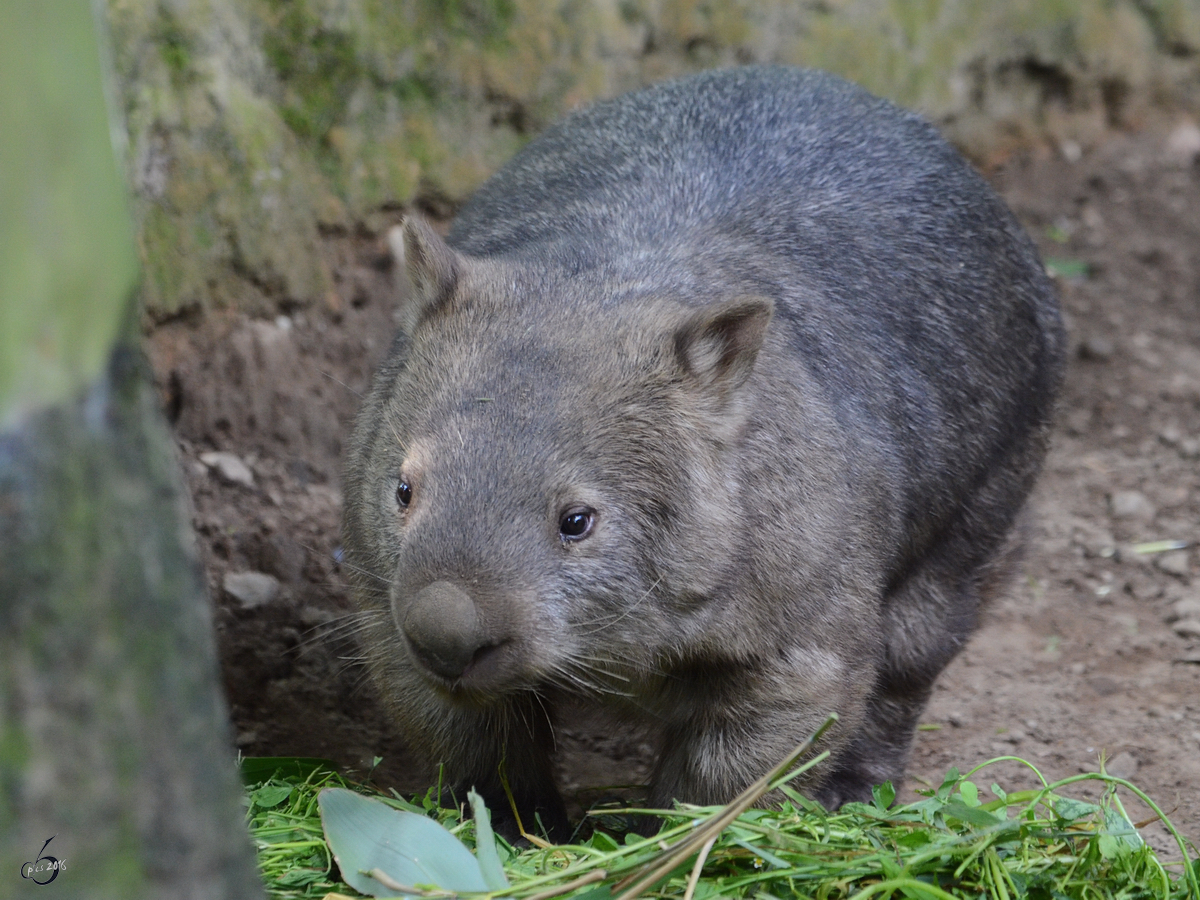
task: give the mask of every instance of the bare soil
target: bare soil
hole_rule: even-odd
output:
[[[965,769],[995,756],[1020,755],[1052,780],[1094,770],[1105,753],[1112,773],[1130,778],[1160,803],[1188,838],[1200,842],[1200,613],[1186,614],[1188,602],[1200,602],[1200,159],[1172,147],[1172,123],[1138,133],[1116,134],[1083,154],[1046,149],[1008,158],[989,175],[1057,268],[1073,347],[1054,446],[1034,500],[1036,521],[1021,583],[987,613],[980,631],[940,680],[914,744],[907,790],[939,782],[949,766]],[[377,783],[423,790],[431,776],[406,754],[403,737],[390,728],[357,661],[346,581],[339,566],[340,458],[355,408],[391,338],[394,295],[382,233],[399,212],[383,212],[353,234],[327,235],[326,249],[337,287],[324,306],[269,321],[229,314],[160,324],[149,333],[149,350],[190,485],[238,746],[244,754],[325,756],[363,776],[373,768]],[[635,781],[646,775],[648,746],[595,721],[564,734],[558,767],[567,791]],[[280,583],[277,596],[237,598],[225,588],[227,575],[266,572]],[[1013,790],[1034,785],[1035,773],[1014,762],[994,764],[976,780]],[[232,481],[200,458],[213,450],[235,454],[254,474],[250,485]],[[1187,550],[1135,553],[1137,543],[1165,540],[1185,542]],[[1167,850],[1165,830],[1154,824],[1145,831],[1154,847]],[[1152,817],[1138,802],[1126,803],[1134,820]]]

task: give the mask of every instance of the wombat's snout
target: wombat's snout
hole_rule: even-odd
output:
[[[450,582],[438,581],[424,588],[414,596],[400,624],[416,658],[434,674],[450,680],[460,679],[473,663],[480,663],[499,647],[500,642],[491,639],[480,622],[475,603],[467,593]]]

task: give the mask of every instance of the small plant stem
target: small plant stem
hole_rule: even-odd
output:
[[[449,898],[457,896],[454,892],[438,890],[427,890],[402,884],[393,879],[380,868],[375,868],[366,873],[370,877],[388,889],[402,893],[431,898]]]
[[[589,884],[603,880],[608,876],[604,869],[596,869],[572,881],[532,895],[523,900],[548,900]]]
[[[704,865],[713,846],[718,836],[714,835],[703,846],[698,854],[690,875],[685,892],[683,900],[693,900],[694,894]]]

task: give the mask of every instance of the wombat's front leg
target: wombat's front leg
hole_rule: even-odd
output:
[[[516,815],[526,832],[537,835],[544,833],[553,841],[567,841],[571,831],[564,804],[554,782],[549,756],[553,741],[550,720],[539,702],[529,696],[518,696],[487,712],[461,711],[444,721],[437,738],[438,750],[432,755],[445,763],[447,771],[455,774],[452,786],[458,803],[464,802],[468,790],[473,789],[482,796],[491,814],[493,828],[511,842],[520,837]],[[504,786],[505,780],[512,795],[512,803]]]
[[[828,748],[837,756],[861,723],[865,697],[831,689],[824,703],[791,705],[780,692],[743,690],[740,703],[712,703],[686,720],[668,725],[662,751],[651,780],[650,806],[669,810],[675,800],[702,805],[711,805],[728,802],[779,763],[823,724],[829,713],[837,711],[840,721],[824,735],[814,753]],[[826,776],[832,765],[826,763],[795,786],[810,793]]]

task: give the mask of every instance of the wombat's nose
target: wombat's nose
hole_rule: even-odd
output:
[[[440,581],[427,586],[414,597],[404,617],[402,628],[415,655],[422,664],[432,672],[447,679],[460,678],[476,655],[488,642],[478,619],[475,603],[467,593],[449,582]]]

